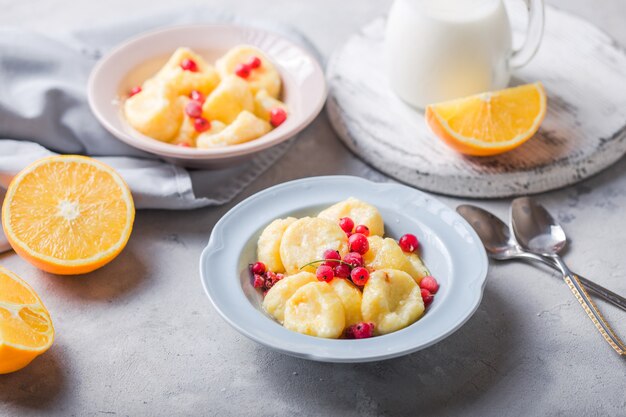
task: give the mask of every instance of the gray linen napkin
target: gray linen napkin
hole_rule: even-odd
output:
[[[0,187],[6,188],[11,177],[31,162],[41,157],[57,153],[74,153],[94,156],[116,168],[129,185],[138,208],[187,209],[227,203],[281,157],[289,147],[290,141],[260,153],[248,163],[221,170],[189,171],[158,160],[154,156],[131,147],[116,139],[101,126],[92,114],[86,101],[86,83],[91,68],[106,51],[125,39],[138,33],[159,27],[190,23],[234,22],[268,29],[285,35],[315,53],[314,47],[294,29],[273,23],[244,19],[206,8],[185,8],[113,23],[105,26],[50,36],[15,28],[0,28]],[[0,227],[0,252],[8,248]]]

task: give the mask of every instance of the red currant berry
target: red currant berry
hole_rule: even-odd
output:
[[[317,269],[316,271],[316,275],[318,279],[318,280],[322,281],[329,282],[334,278],[334,272],[332,267],[324,265],[320,265]]]
[[[348,326],[350,327],[346,327],[343,333],[344,338],[349,339],[355,339],[353,331],[354,326]]]
[[[252,56],[248,62],[247,66],[248,65],[251,69],[256,69],[260,67],[262,63],[261,59],[260,58],[256,56]]]
[[[132,88],[129,93],[129,97],[131,97],[141,92],[142,91],[142,87],[140,86],[136,86]]]
[[[370,232],[369,228],[367,226],[363,225],[357,225],[355,229],[355,233],[360,233],[366,236],[369,236]]]
[[[343,231],[347,233],[351,233],[354,227],[354,223],[352,219],[348,217],[344,217],[339,220],[339,225]]]
[[[366,236],[360,233],[353,233],[348,239],[350,251],[359,253],[362,255],[366,253],[369,249],[369,242]]]
[[[431,276],[427,276],[422,278],[419,285],[421,289],[425,289],[427,290],[432,294],[436,294],[439,288],[439,285],[435,278]]]
[[[190,144],[185,142],[180,142],[182,143],[178,143],[177,146],[182,147],[191,147],[191,145]]]
[[[273,127],[277,127],[283,123],[287,118],[287,114],[285,110],[281,108],[277,107],[270,110],[270,123]]]
[[[196,62],[190,59],[185,58],[181,61],[180,66],[183,70],[187,71],[196,72],[198,71],[198,68]]]
[[[255,274],[254,277],[253,284],[254,288],[263,288],[265,285],[265,280],[262,275]]]
[[[250,73],[250,68],[248,65],[240,63],[239,65],[238,63],[234,70],[236,75],[240,77],[245,79],[249,77]]]
[[[333,249],[329,249],[325,251],[323,255],[325,260],[340,260],[341,258],[339,251]]]
[[[344,256],[343,261],[351,266],[352,268],[359,267],[363,266],[364,263],[363,258],[361,254],[356,252],[350,252]]]
[[[323,263],[329,266],[334,267],[339,264],[338,263],[337,261],[341,260],[341,256],[337,250],[329,249],[324,252],[323,257],[326,261],[327,262]]]
[[[265,289],[268,290],[272,288],[282,277],[282,274],[280,278],[279,275],[271,271],[267,271],[265,275]]]
[[[335,277],[342,278],[348,278],[350,275],[351,270],[349,265],[344,264],[340,264],[334,267],[334,273]]]
[[[203,132],[211,128],[211,122],[206,119],[202,117],[198,117],[193,119],[194,129],[198,132]]]
[[[350,275],[352,280],[356,285],[361,286],[365,285],[367,282],[369,278],[369,273],[367,269],[363,267],[357,267],[352,270]]]
[[[352,326],[351,325],[351,329],[349,333],[351,333],[354,339],[358,339],[369,338],[373,336],[374,324],[369,322],[362,322]]]
[[[417,250],[419,246],[419,242],[416,236],[412,234],[406,234],[401,237],[399,241],[399,245],[404,252],[413,252]]]
[[[191,100],[186,104],[185,108],[185,112],[189,117],[193,118],[197,118],[201,116],[202,114],[202,105],[199,101]]]
[[[425,307],[428,307],[432,302],[434,298],[434,297],[430,292],[430,291],[424,288],[421,289],[421,294],[423,301]]]
[[[204,103],[205,99],[205,97],[200,91],[196,90],[192,90],[190,94],[190,98],[195,101],[202,103]]]
[[[251,265],[251,270],[254,274],[258,274],[260,275],[264,274],[267,270],[267,269],[264,263],[260,262],[255,262],[255,263]]]

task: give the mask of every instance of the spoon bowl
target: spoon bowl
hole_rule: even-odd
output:
[[[520,251],[518,246],[510,232],[509,226],[492,213],[475,206],[465,204],[457,207],[457,212],[468,221],[477,233],[486,249],[491,257],[498,260],[507,260],[517,255]]]
[[[522,197],[514,200],[511,206],[512,227],[517,241],[521,246],[533,252],[548,255],[553,255],[557,254],[565,247],[567,240],[565,233],[562,227],[542,205],[527,197]]]

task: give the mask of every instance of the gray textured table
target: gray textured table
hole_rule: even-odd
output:
[[[482,305],[470,321],[450,338],[428,349],[400,359],[361,365],[338,365],[309,362],[271,352],[242,337],[219,318],[202,292],[197,270],[198,257],[214,224],[232,205],[188,212],[140,211],[130,243],[117,261],[85,278],[48,277],[12,254],[0,255],[0,263],[30,279],[51,310],[58,336],[52,349],[21,372],[0,377],[0,416],[49,415],[61,416],[138,415],[340,415],[344,416],[421,415],[530,416],[535,415],[626,415],[626,360],[618,358],[600,337],[557,275],[523,264],[492,264]],[[557,214],[574,241],[566,257],[573,269],[621,293],[626,293],[625,233],[626,165],[622,162],[584,183],[538,197]],[[332,1],[204,1],[176,2],[221,6],[246,14],[297,24],[327,56],[335,45],[353,31],[387,9],[388,2],[356,0]],[[358,160],[339,143],[323,114],[305,133],[282,161],[247,189],[240,199],[273,184],[306,176],[325,174],[351,174],[383,181],[387,179]],[[168,0],[112,0],[105,2],[71,2],[67,0],[0,0],[0,25],[18,23],[45,31],[141,13],[156,3],[166,7]],[[626,3],[621,0],[607,0],[592,6],[587,0],[562,0],[550,2],[589,18],[626,46]],[[617,331],[626,336],[625,315],[600,302]],[[478,203],[506,217],[509,200]],[[452,207],[463,201],[443,198]]]

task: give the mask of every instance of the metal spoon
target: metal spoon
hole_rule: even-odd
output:
[[[582,285],[578,277],[573,274],[558,254],[565,245],[567,240],[563,229],[543,206],[528,197],[514,199],[511,209],[512,226],[516,239],[522,248],[539,255],[551,258],[562,272],[564,280],[589,317],[603,337],[619,355],[626,355],[626,347],[608,324]]]
[[[514,259],[522,259],[541,262],[556,270],[560,270],[552,258],[548,258],[526,251],[520,247],[515,238],[511,234],[509,226],[496,216],[488,211],[476,206],[465,204],[457,207],[457,212],[468,221],[469,224],[475,229],[488,253],[491,258],[500,261],[504,261]],[[597,296],[626,311],[626,298],[619,295],[601,286],[596,283],[576,274],[584,287]]]

